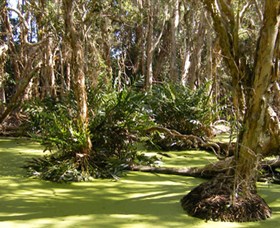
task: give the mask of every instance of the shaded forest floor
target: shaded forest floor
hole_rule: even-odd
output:
[[[259,192],[272,209],[273,215],[271,219],[255,223],[235,223],[207,222],[186,215],[180,205],[179,201],[189,191],[204,180],[190,177],[136,172],[130,172],[118,181],[106,180],[97,180],[85,183],[59,184],[29,178],[25,177],[25,170],[20,168],[28,158],[42,155],[42,148],[37,144],[27,139],[5,138],[0,138],[0,227],[10,228],[25,227],[31,228],[58,227],[93,227],[112,228],[187,227],[277,227],[280,219],[280,185],[258,183]],[[215,157],[203,151],[184,151],[180,152],[166,152],[170,157],[162,156],[163,166],[170,167],[201,166],[216,161]],[[155,155],[155,151],[148,154]]]

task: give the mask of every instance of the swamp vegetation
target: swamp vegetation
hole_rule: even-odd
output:
[[[88,193],[82,192],[96,184],[119,186],[120,190],[105,191],[108,196],[112,196],[110,210],[115,208],[113,193],[118,193],[127,182],[139,176],[150,178],[173,178],[186,181],[174,184],[179,188],[174,192],[166,193],[173,201],[182,184],[186,183],[187,195],[181,197],[181,206],[187,214],[205,220],[232,222],[250,222],[264,220],[272,216],[272,208],[267,201],[270,196],[262,195],[257,186],[276,186],[280,181],[280,86],[279,82],[280,62],[280,0],[256,0],[252,1],[236,0],[134,0],[82,1],[62,0],[38,1],[30,0],[14,2],[6,0],[0,3],[0,136],[24,136],[32,139],[28,145],[38,142],[43,146],[44,155],[31,157],[22,164],[30,178],[24,177],[22,183],[69,187],[80,186],[80,193],[69,200],[86,200]],[[5,173],[13,172],[13,150],[10,157],[6,148],[16,142],[3,138],[1,163]],[[152,200],[155,205],[165,199],[165,192],[155,193],[149,188]],[[199,182],[198,186],[189,191],[188,179]],[[224,131],[230,139],[223,143],[217,136]],[[131,199],[138,199],[141,206],[143,196],[135,193]],[[180,164],[190,157],[192,166]],[[196,159],[206,165],[196,167]],[[124,190],[120,196],[125,197],[131,195]],[[49,190],[54,197],[58,195],[56,191]],[[25,212],[18,212],[15,216],[21,217]],[[172,162],[176,161],[176,167],[169,167]],[[209,179],[204,181],[192,177]],[[6,163],[6,156],[12,160]]]

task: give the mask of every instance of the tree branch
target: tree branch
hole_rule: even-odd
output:
[[[184,135],[175,130],[173,130],[163,127],[155,126],[157,127],[152,127],[146,130],[148,132],[161,132],[173,137],[177,138],[185,142],[186,144],[195,148],[199,147],[207,150],[207,149],[211,149],[217,157],[218,159],[223,160],[225,159],[225,157],[221,155],[221,150],[220,146],[216,143],[212,142],[207,142],[205,141],[201,138],[197,136],[193,135]]]

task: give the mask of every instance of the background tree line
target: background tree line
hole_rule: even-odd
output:
[[[227,73],[222,61],[222,56],[217,36],[215,38],[211,17],[200,1],[114,1],[98,2],[78,1],[71,3],[64,1],[19,1],[18,9],[10,9],[4,0],[1,9],[1,46],[5,51],[1,52],[2,63],[1,72],[1,110],[4,111],[4,104],[11,103],[15,104],[20,100],[26,100],[33,96],[43,98],[47,96],[62,97],[72,89],[76,88],[74,78],[76,65],[84,76],[85,74],[87,87],[94,87],[100,80],[108,86],[120,89],[125,85],[130,85],[138,81],[140,88],[147,89],[156,83],[167,82],[179,83],[194,89],[209,80],[213,82],[209,92],[214,103],[224,102],[224,96],[231,86],[230,78]],[[250,41],[247,46],[245,43],[249,36],[256,37],[256,31],[246,26],[244,30],[244,47],[250,49]],[[251,18],[250,22],[258,23],[258,18]],[[244,20],[248,24],[248,16],[245,11]],[[10,110],[1,115],[2,121]],[[14,90],[20,91],[14,96]],[[254,2],[249,6],[255,8]]]

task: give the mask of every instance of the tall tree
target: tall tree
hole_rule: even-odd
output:
[[[170,39],[171,43],[170,62],[170,79],[174,82],[178,82],[179,77],[178,73],[177,58],[177,44],[176,40],[177,36],[179,21],[179,0],[174,0],[170,2],[171,14],[171,29],[170,34],[171,38]]]
[[[146,48],[145,52],[146,56],[145,83],[145,88],[147,89],[151,88],[154,79],[153,74],[153,59],[155,50],[159,43],[163,34],[164,29],[167,17],[167,8],[165,4],[163,4],[162,9],[162,24],[159,32],[156,36],[155,33],[155,29],[156,15],[155,16],[156,11],[156,7],[157,7],[155,2],[150,0],[146,0],[147,14],[147,22],[146,43]]]
[[[16,83],[15,87],[15,91],[9,99],[9,101],[4,110],[0,115],[0,124],[5,120],[14,109],[18,107],[21,102],[28,97],[28,88],[32,79],[38,72],[40,68],[42,63],[41,58],[41,53],[40,49],[44,42],[33,43],[29,42],[28,38],[29,34],[29,27],[27,19],[25,14],[22,14],[19,10],[7,7],[3,7],[3,13],[4,21],[3,25],[7,42],[6,41],[9,51],[9,56],[11,64],[13,68],[13,73],[14,79]],[[14,12],[18,17],[20,29],[20,32],[18,36],[15,36],[12,27],[11,21],[9,17],[9,12]]]
[[[257,44],[255,48],[254,69],[252,73],[244,77],[252,77],[250,81],[250,92],[248,96],[243,125],[243,128],[238,137],[238,145],[233,166],[229,168],[228,172],[215,178],[212,180],[197,187],[182,199],[182,205],[185,210],[192,215],[208,219],[230,221],[252,221],[265,219],[271,216],[271,210],[265,202],[257,193],[256,182],[259,162],[263,156],[274,150],[279,150],[280,144],[280,122],[273,108],[273,96],[272,89],[276,82],[273,66],[274,54],[280,22],[280,1],[276,0],[266,0],[264,10],[262,24]],[[236,28],[236,19],[233,14],[233,4],[231,1],[221,0],[215,2],[214,0],[204,0],[203,2],[212,15],[216,32],[220,39],[220,45],[228,66],[231,70],[233,80],[239,79],[241,69],[237,59],[238,47],[239,46]],[[234,88],[236,92],[240,89],[239,85],[234,84],[238,88]],[[240,100],[241,93],[236,99]],[[232,26],[229,31],[227,26]],[[238,11],[238,21],[240,15]]]
[[[85,141],[84,146],[81,150],[81,153],[85,156],[89,156],[92,147],[91,140],[88,131],[88,114],[87,99],[86,84],[86,80],[84,72],[85,67],[84,56],[84,48],[83,44],[84,38],[84,29],[80,20],[79,22],[76,17],[81,11],[85,10],[85,8],[78,4],[76,4],[71,0],[63,0],[65,27],[66,36],[68,39],[69,44],[71,48],[72,57],[71,66],[71,70],[73,83],[73,87],[75,99],[77,103],[77,108],[78,110],[77,115],[77,119],[76,123],[80,126],[80,129],[85,136]],[[85,11],[83,13],[87,14]]]
[[[6,39],[6,35],[1,35],[0,44],[0,101],[1,99],[0,106],[0,112],[1,114],[3,110],[4,112],[4,104],[6,103],[5,86],[4,87],[5,81],[5,64],[7,60],[7,56],[8,46],[5,41]],[[5,30],[4,21],[5,21],[7,17],[5,7],[6,1],[4,1],[4,2],[0,4],[1,11],[0,22],[0,34],[5,34]]]

